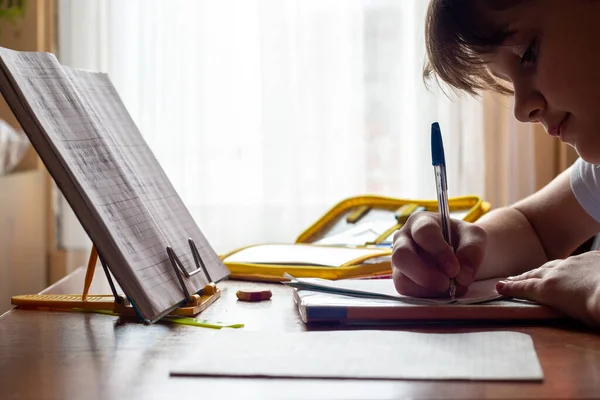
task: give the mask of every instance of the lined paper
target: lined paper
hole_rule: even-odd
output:
[[[227,271],[201,231],[161,167],[125,108],[107,74],[89,72],[68,68],[64,68],[81,97],[87,101],[90,107],[107,131],[107,135],[115,152],[126,155],[123,164],[127,174],[139,195],[155,220],[165,238],[178,255],[184,265],[190,272],[195,265],[191,251],[187,243],[188,238],[192,238],[196,244],[200,255],[206,264],[221,268],[213,272],[220,280]],[[164,249],[159,253],[161,266],[167,261],[167,268],[156,271],[156,276],[160,276],[163,281],[172,280],[171,266],[167,259]],[[188,291],[195,292],[208,283],[204,274],[198,274],[188,281]]]
[[[107,262],[119,284],[136,305],[142,316],[152,321],[163,315],[185,298],[166,253],[166,246],[172,246],[188,270],[195,268],[187,243],[187,238],[193,238],[213,280],[220,280],[229,273],[198,228],[131,119],[107,75],[74,70],[62,67],[53,55],[45,53],[24,53],[0,48],[3,70],[12,81],[12,89],[6,82],[2,83],[3,92],[37,151],[98,249]],[[189,292],[196,292],[208,282],[203,274],[198,274],[187,281]],[[20,110],[15,105],[16,99],[22,97],[24,109]]]
[[[444,334],[389,331],[362,330],[358,331],[334,331],[293,333],[238,331],[231,332],[221,331],[209,338],[211,345],[203,349],[201,354],[189,354],[171,368],[171,376],[189,376],[297,378],[361,379],[478,380],[494,380],[543,381],[543,372],[530,336],[523,333],[506,331]]]

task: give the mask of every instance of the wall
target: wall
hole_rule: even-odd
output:
[[[34,150],[30,148],[26,156],[12,173],[0,177],[0,313],[10,308],[10,297],[19,294],[37,293],[48,285],[48,268],[49,250],[52,246],[54,226],[50,193],[50,177]],[[0,21],[0,46],[23,51],[55,51],[55,4],[53,0],[26,0],[24,15],[12,23],[4,20]],[[6,121],[16,128],[21,129],[6,102],[0,96],[0,118]]]

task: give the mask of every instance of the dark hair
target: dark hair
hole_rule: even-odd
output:
[[[500,23],[494,16],[520,5],[528,0],[431,0],[428,7],[425,24],[426,49],[428,60],[422,73],[426,81],[434,74],[436,79],[440,79],[455,89],[462,90],[474,95],[483,90],[491,90],[504,94],[512,94],[511,88],[491,74],[486,65],[486,55],[492,54],[494,50],[514,34],[507,23]]]

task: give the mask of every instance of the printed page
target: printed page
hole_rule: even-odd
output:
[[[115,142],[109,131],[111,127],[101,125],[104,121],[91,111],[89,104],[82,100],[65,71],[53,55],[45,53],[25,53],[0,48],[3,72],[2,91],[35,148],[107,263],[120,285],[146,319],[154,321],[183,300],[184,296],[165,253],[170,237],[158,225],[153,210],[145,204],[143,196],[139,192],[141,182],[132,172],[131,165],[139,164],[138,171],[145,167],[151,174],[156,170],[149,165],[143,165],[149,158],[130,160],[127,156],[137,147]]]
[[[337,280],[335,281],[317,278],[293,278],[291,281],[282,283],[296,288],[301,289],[354,296],[397,300],[417,304],[475,304],[501,298],[502,296],[496,291],[495,287],[500,278],[496,278],[474,282],[469,288],[468,293],[464,296],[453,299],[447,298],[418,298],[402,295],[397,292],[391,279],[377,279],[369,280],[353,279]]]
[[[150,149],[126,109],[107,74],[84,71],[63,67],[82,99],[88,104],[91,111],[99,120],[99,125],[106,129],[106,141],[114,152],[121,157],[123,168],[136,192],[154,218],[162,233],[189,272],[195,270],[195,263],[188,242],[189,238],[193,239],[212,281],[219,281],[228,275],[228,271],[201,231]],[[196,292],[209,282],[204,273],[200,273],[185,281],[191,294]],[[172,276],[171,272],[172,268],[165,251],[163,251],[163,265],[168,276]]]
[[[543,373],[530,335],[516,332],[505,332],[449,333],[443,334],[390,331],[358,330],[290,333],[241,331],[221,331],[214,333],[210,339],[211,346],[203,347],[201,352],[189,354],[171,368],[171,376],[252,377],[292,378],[400,379],[439,380],[543,381]]]
[[[223,261],[237,263],[275,264],[278,265],[307,265],[331,267],[338,267],[351,262],[356,259],[389,254],[389,249],[373,248],[363,248],[318,246],[297,244],[266,244],[245,248],[226,257]]]

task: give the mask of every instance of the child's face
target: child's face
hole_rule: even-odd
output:
[[[535,1],[510,15],[510,25],[517,34],[495,52],[488,66],[494,74],[511,83],[515,94],[515,105],[514,112],[517,119],[524,122],[541,122],[549,134],[555,136],[575,147],[580,156],[589,162],[600,164],[600,1],[590,0],[545,0]]]

